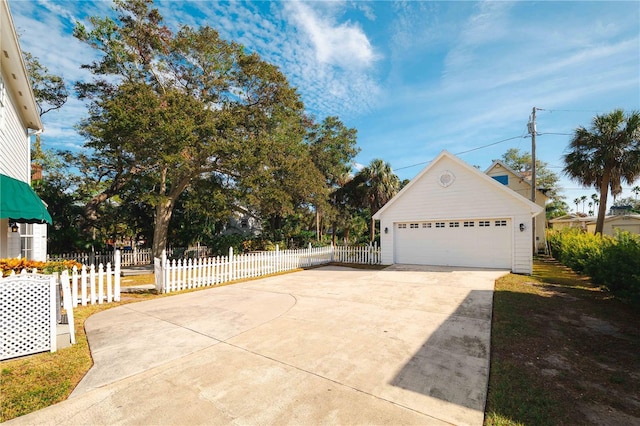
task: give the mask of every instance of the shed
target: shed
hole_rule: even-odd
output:
[[[382,258],[382,264],[413,264],[496,268],[507,269],[517,273],[532,274],[532,218],[542,213],[544,209],[501,183],[446,151],[442,152],[393,198],[373,216],[380,222]]]

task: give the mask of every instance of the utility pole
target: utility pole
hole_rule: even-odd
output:
[[[531,177],[531,201],[535,203],[536,201],[536,114],[537,108],[533,107],[531,116],[531,120],[528,127],[529,133],[531,134],[532,144],[531,154],[532,158]]]
[[[532,143],[531,155],[532,159],[531,176],[531,201],[536,204],[536,114],[537,108],[533,106],[530,121],[528,124],[528,131],[531,135]],[[537,253],[536,228],[536,217],[532,217],[532,246],[533,254],[536,255]]]

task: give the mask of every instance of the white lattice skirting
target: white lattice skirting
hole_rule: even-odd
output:
[[[56,350],[56,299],[55,295],[56,287],[55,279],[51,276],[33,275],[18,275],[13,277],[0,280],[0,360],[22,356],[40,352]]]

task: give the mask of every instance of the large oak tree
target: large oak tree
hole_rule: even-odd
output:
[[[321,185],[320,174],[312,163],[304,138],[306,130],[302,101],[279,70],[237,44],[221,39],[215,30],[207,26],[199,28],[182,27],[175,33],[163,24],[162,15],[145,0],[124,1],[116,0],[117,18],[91,18],[91,30],[79,24],[74,35],[102,53],[100,59],[84,66],[94,74],[94,81],[77,83],[78,95],[89,102],[89,116],[79,124],[79,130],[87,139],[86,145],[94,151],[95,168],[105,171],[109,184],[87,204],[87,217],[104,200],[116,194],[126,185],[140,179],[151,189],[144,198],[155,207],[153,254],[158,258],[167,244],[168,227],[177,198],[196,180],[214,176],[268,214],[286,211],[302,199],[311,199]]]

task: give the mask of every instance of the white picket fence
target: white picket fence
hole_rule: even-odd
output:
[[[367,246],[333,246],[333,255],[332,262],[363,264],[377,265],[381,264],[381,249],[376,245],[371,245]]]
[[[279,250],[277,246],[275,251],[250,253],[235,256],[231,247],[228,256],[222,256],[203,259],[192,259],[170,260],[165,255],[156,264],[156,287],[167,293],[183,290],[215,285],[236,280],[256,277],[334,262],[369,264],[380,264],[380,249],[374,246],[366,247],[347,247],[331,246],[314,248],[310,246],[306,249],[284,250]]]
[[[96,265],[101,263],[105,265],[109,263],[115,264],[115,254],[112,250],[108,252],[76,253],[53,254],[47,256],[47,261],[57,261],[74,260],[80,263],[88,265],[94,264]],[[152,249],[140,249],[136,250],[121,251],[121,266],[129,266],[148,265],[153,264],[153,258]],[[167,255],[170,259],[175,256],[193,258],[202,258],[210,256],[211,250],[205,246],[200,246],[191,248],[168,248]]]
[[[57,283],[62,283],[62,278],[64,274],[69,281],[71,303],[74,308],[79,305],[86,306],[89,304],[100,304],[120,301],[121,287],[121,254],[119,250],[116,250],[113,263],[84,265],[79,270],[75,265],[70,273],[65,270],[57,279]],[[21,274],[38,274],[35,268],[33,271],[22,270]],[[14,276],[14,272],[9,276]]]
[[[83,264],[84,265],[96,265],[101,264],[105,265],[109,263],[115,264],[115,252],[109,252],[103,253],[99,252],[92,253],[69,253],[50,255],[46,256],[48,261],[60,261],[73,260]],[[153,258],[151,249],[141,249],[143,250],[131,251],[124,251],[116,250],[116,252],[120,252],[120,262],[121,266],[125,266],[148,265],[153,263]]]
[[[84,264],[80,270],[74,266],[68,278],[70,282],[71,292],[71,299],[73,307],[80,305],[85,306],[88,304],[100,304],[120,301],[121,285],[121,271],[120,252],[116,251],[114,266],[111,263],[86,266]]]

